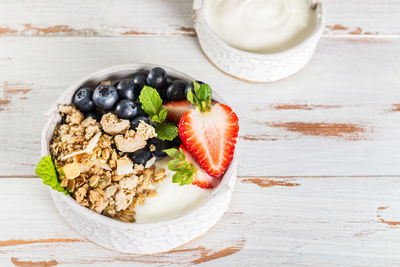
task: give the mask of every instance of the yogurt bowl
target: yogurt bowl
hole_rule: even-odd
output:
[[[178,216],[165,218],[158,220],[152,220],[148,223],[129,223],[116,220],[97,213],[79,204],[70,196],[50,189],[51,196],[61,216],[77,231],[93,242],[103,247],[122,252],[140,254],[148,254],[165,252],[187,243],[205,233],[217,222],[228,208],[235,185],[238,161],[238,152],[236,147],[234,156],[219,185],[210,191],[208,195],[202,199],[201,204],[184,211]],[[121,65],[102,70],[89,75],[80,80],[66,90],[48,112],[48,119],[42,133],[41,142],[41,155],[46,156],[50,154],[50,144],[54,129],[61,121],[61,117],[58,111],[58,105],[63,104],[67,105],[71,104],[73,95],[76,90],[84,86],[92,86],[106,80],[117,80],[132,77],[135,73],[157,67],[155,64],[133,64]],[[190,81],[195,80],[186,74],[167,67],[163,67],[170,75],[183,80]],[[219,102],[223,103],[222,99],[214,92],[213,99]]]
[[[235,78],[250,82],[258,82],[263,83],[276,81],[290,76],[294,74],[304,67],[304,66],[311,60],[323,30],[325,22],[325,11],[323,6],[320,1],[310,1],[310,9],[315,10],[315,21],[309,34],[300,42],[282,51],[265,53],[251,52],[235,48],[226,42],[218,35],[213,31],[207,19],[206,10],[207,4],[212,0],[194,0],[193,9],[193,13],[194,25],[200,45],[204,53],[211,63],[223,72]]]

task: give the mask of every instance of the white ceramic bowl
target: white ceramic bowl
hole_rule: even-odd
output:
[[[316,2],[317,21],[313,32],[303,42],[296,46],[284,51],[275,53],[256,53],[248,52],[234,48],[226,43],[215,34],[209,26],[207,22],[204,10],[204,1],[211,1],[209,0],[194,0],[193,11],[194,26],[201,46],[203,51],[210,61],[219,69],[229,75],[242,80],[250,82],[273,82],[290,76],[294,74],[304,67],[311,59],[322,33],[325,22],[325,10],[320,1]]]
[[[206,232],[217,222],[228,208],[236,180],[236,175],[238,162],[237,157],[237,146],[234,158],[218,187],[211,192],[205,203],[188,213],[174,219],[152,223],[141,224],[137,223],[127,223],[106,217],[80,205],[71,197],[50,189],[53,200],[59,212],[74,229],[95,243],[106,248],[123,252],[141,254],[150,254],[168,251],[184,244],[198,237]],[[116,80],[132,76],[140,70],[148,70],[157,66],[150,64],[128,64],[113,67],[96,72],[87,76],[68,88],[51,108],[48,113],[48,120],[43,130],[41,141],[42,147],[41,156],[49,155],[49,145],[54,129],[61,119],[57,108],[59,104],[71,104],[72,96],[75,90],[83,86],[94,86],[104,80]],[[167,67],[161,66],[172,76],[185,80],[190,81],[195,79],[183,73]],[[220,102],[224,102],[214,91],[213,98]]]

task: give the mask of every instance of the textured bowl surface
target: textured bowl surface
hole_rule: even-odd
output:
[[[91,210],[81,206],[71,197],[50,189],[53,200],[59,212],[74,229],[95,243],[106,248],[123,252],[141,254],[150,254],[168,251],[184,244],[200,236],[212,227],[221,217],[228,208],[236,180],[238,147],[236,147],[235,155],[219,186],[212,191],[204,204],[181,216],[170,220],[143,224],[122,222],[99,214]],[[158,65],[146,64],[128,64],[113,67],[96,72],[87,76],[72,86],[68,88],[48,112],[48,120],[42,132],[42,156],[49,155],[49,145],[54,129],[59,123],[61,119],[57,108],[59,104],[71,104],[72,96],[75,90],[83,86],[94,86],[104,80],[116,80],[132,76],[141,70],[148,70]],[[169,75],[188,81],[195,79],[183,73],[161,65]],[[213,98],[220,102],[224,102],[214,91]]]
[[[251,82],[271,82],[286,78],[294,74],[304,67],[311,59],[320,38],[325,22],[325,13],[324,6],[318,1],[316,7],[317,19],[315,29],[303,42],[296,46],[284,51],[275,53],[254,53],[241,50],[232,47],[218,37],[210,28],[206,20],[203,2],[211,0],[194,0],[193,11],[194,25],[201,46],[203,51],[210,61],[219,69],[229,75],[239,79]]]

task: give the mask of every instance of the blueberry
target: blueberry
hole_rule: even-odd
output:
[[[142,73],[138,73],[140,74],[136,74],[133,78],[133,80],[132,80],[135,85],[135,88],[139,94],[142,89],[144,85],[145,86],[147,82],[146,79],[147,79],[147,75]]]
[[[166,93],[167,98],[172,101],[180,101],[185,99],[185,89],[187,85],[187,83],[181,80],[174,80],[171,85],[167,88]]]
[[[157,89],[158,92],[163,102],[164,103],[168,102],[168,99],[166,93],[166,88],[162,88],[164,89]]]
[[[130,121],[131,123],[131,129],[136,130],[137,126],[139,125],[140,121],[142,121],[150,125],[152,125],[150,118],[147,116],[137,116]]]
[[[157,89],[158,93],[159,91],[160,96],[163,101],[163,103],[165,103],[169,102],[169,100],[167,96],[167,90],[169,86],[173,83],[174,79],[173,77],[169,76],[167,76],[167,80],[163,88],[161,89]]]
[[[140,103],[137,103],[137,116],[148,116],[147,114],[142,108]]]
[[[100,121],[102,117],[102,114],[98,112],[90,112],[84,115],[87,117],[90,117],[97,121]]]
[[[107,110],[111,109],[118,100],[119,96],[116,90],[113,86],[104,84],[100,84],[95,90],[93,94],[93,100],[97,107],[103,110]]]
[[[130,119],[134,118],[137,114],[137,105],[131,100],[127,99],[123,99],[116,104],[114,112],[119,118],[124,119]]]
[[[167,75],[164,69],[159,67],[157,67],[150,70],[146,80],[148,85],[153,88],[159,89],[163,89],[167,80]]]
[[[194,89],[194,85],[193,81],[190,81],[187,85],[185,89],[185,95],[187,98],[188,91],[191,90],[194,95],[195,93]],[[200,85],[204,83],[200,81],[195,81]]]
[[[173,80],[168,76],[167,75],[167,79],[163,87],[161,88],[157,88],[157,90],[160,96],[163,101],[163,103],[169,102],[168,101],[168,100],[166,92],[168,87],[172,84]]]
[[[182,143],[182,141],[179,136],[178,134],[178,136],[174,138],[171,142],[172,147],[179,148]]]
[[[90,88],[80,88],[80,89],[76,91],[73,100],[74,105],[82,112],[88,112],[93,111],[96,107],[96,106],[92,99],[93,90]]]
[[[156,149],[152,152],[153,156],[154,156],[158,159],[161,159],[168,155],[162,151],[171,147],[171,142],[167,140],[164,140],[164,141],[155,137],[148,140],[148,146],[154,145]]]
[[[144,148],[139,150],[138,150],[132,153],[128,154],[131,160],[136,164],[140,164],[145,165],[145,164],[152,156],[151,152],[147,149],[149,148]]]
[[[100,108],[97,108],[96,111],[96,113],[98,113],[100,117],[101,117],[106,114],[110,112],[108,110],[104,110]]]
[[[134,101],[137,97],[139,95],[135,94],[135,85],[132,80],[126,79],[118,82],[115,88],[116,88],[117,91],[120,99],[129,99]]]
[[[166,89],[177,79],[171,76],[167,75],[167,80],[164,87]]]

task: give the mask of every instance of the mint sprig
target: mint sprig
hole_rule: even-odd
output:
[[[142,109],[153,119],[153,117],[157,117],[158,118],[163,116],[161,115],[160,117],[160,111],[161,113],[163,109],[162,104],[162,100],[157,90],[148,86],[144,86],[140,93],[139,98],[140,101],[142,105]]]
[[[57,191],[62,192],[66,195],[68,195],[69,194],[67,190],[63,187],[60,184],[55,166],[52,160],[50,155],[46,156],[44,156],[39,162],[35,172],[39,177],[43,179],[43,183],[49,186],[53,189]]]
[[[189,102],[195,105],[199,108],[200,112],[206,112],[211,110],[211,105],[212,91],[211,87],[207,84],[203,84],[199,85],[196,81],[193,81],[194,87],[194,93],[190,90],[188,91],[187,98]]]
[[[172,177],[172,182],[174,183],[178,183],[182,186],[183,185],[191,184],[195,175],[197,175],[197,170],[196,168],[191,162],[187,161],[184,153],[181,149],[172,148],[164,150],[163,150],[166,154],[172,158],[174,159],[168,162],[168,169],[172,171],[175,171],[175,173]]]
[[[157,138],[164,140],[172,141],[178,134],[178,130],[176,126],[169,123],[165,122],[168,112],[162,105],[162,100],[157,90],[153,88],[148,86],[144,86],[139,96],[139,100],[142,105],[142,109],[148,114],[155,125],[155,129],[157,134]]]

